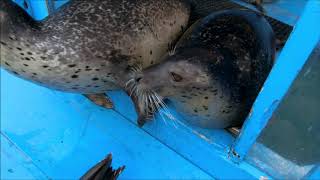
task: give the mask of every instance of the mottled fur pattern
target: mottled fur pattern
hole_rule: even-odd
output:
[[[111,90],[123,85],[126,80],[128,67],[137,64],[146,67],[158,63],[170,43],[176,39],[188,22],[189,14],[189,5],[182,0],[90,0],[72,1],[42,22],[35,22],[22,11],[6,0],[0,4],[1,28],[1,66],[16,75],[44,86],[60,90],[81,93],[103,93],[107,90]]]

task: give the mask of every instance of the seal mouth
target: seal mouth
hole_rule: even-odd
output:
[[[164,115],[170,119],[175,121],[175,119],[171,113],[170,113],[169,109],[162,99],[165,99],[153,90],[147,87],[145,84],[141,83],[143,76],[141,68],[137,67],[133,67],[131,71],[132,71],[132,75],[130,79],[125,83],[125,90],[134,102],[135,108],[138,114],[138,119],[137,121],[139,126],[142,127],[147,121],[152,119],[153,118],[154,118],[156,112],[159,112],[160,115],[162,120],[166,121]]]

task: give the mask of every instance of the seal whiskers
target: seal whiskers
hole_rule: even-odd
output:
[[[163,98],[154,91],[150,89],[146,89],[141,87],[136,81],[135,78],[130,78],[125,84],[126,90],[128,94],[131,98],[136,99],[135,106],[141,116],[144,116],[144,120],[153,118],[156,112],[158,111],[161,118],[164,122],[166,124],[167,124],[166,119],[163,115],[164,115],[168,118],[173,121],[173,125],[177,128],[176,123],[175,125],[176,118],[172,115],[167,106],[163,101]],[[139,124],[142,125],[145,123],[140,121]]]

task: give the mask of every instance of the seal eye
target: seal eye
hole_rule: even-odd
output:
[[[181,80],[184,78],[181,78],[183,77],[173,72],[169,73],[171,74],[173,80],[177,82],[183,81]]]

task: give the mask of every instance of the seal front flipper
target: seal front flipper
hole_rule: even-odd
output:
[[[123,166],[117,169],[118,170],[113,170],[111,166],[112,160],[112,156],[110,153],[105,159],[101,161],[93,167],[84,175],[79,179],[82,180],[105,180],[103,179],[112,180],[116,180],[120,174],[125,168],[125,166]]]
[[[101,93],[102,94],[85,94],[84,96],[86,97],[95,104],[102,107],[109,109],[112,109],[114,106],[110,98],[105,94]]]

